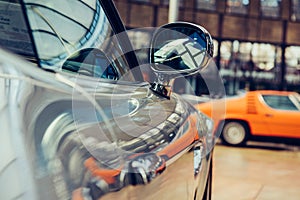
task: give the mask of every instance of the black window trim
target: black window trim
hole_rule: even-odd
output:
[[[126,52],[124,56],[125,56],[127,62],[128,62],[130,70],[135,68],[134,73],[132,73],[135,79],[135,81],[144,81],[142,74],[140,70],[137,66],[139,65],[138,62],[136,55],[134,51],[131,43],[127,34],[121,34],[123,38],[120,38],[120,33],[126,33],[126,30],[124,25],[116,8],[115,5],[112,0],[99,0],[102,7],[108,19],[111,24],[113,30],[119,42],[123,52]]]

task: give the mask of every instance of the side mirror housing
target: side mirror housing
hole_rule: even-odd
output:
[[[185,22],[176,22],[174,23],[170,23],[162,26],[155,32],[151,43],[150,54],[150,61],[152,70],[157,74],[157,80],[152,85],[151,89],[162,96],[169,97],[170,93],[170,80],[180,76],[187,76],[196,73],[206,67],[213,54],[213,41],[208,31],[201,26]]]

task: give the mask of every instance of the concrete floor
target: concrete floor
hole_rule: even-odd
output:
[[[260,146],[254,145],[256,144],[241,148],[233,147],[229,147],[221,145],[217,145],[214,152],[213,185],[213,200],[286,200],[300,200],[300,147],[287,146],[278,144],[274,145],[264,144],[266,145],[260,143]]]

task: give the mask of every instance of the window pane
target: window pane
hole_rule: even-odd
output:
[[[300,82],[300,46],[291,46],[286,48],[285,58],[286,62],[286,81],[290,84],[299,84]]]
[[[248,12],[248,10],[249,0],[227,0],[227,3],[226,12],[230,13],[239,14],[247,14]]]
[[[221,52],[221,56],[220,67],[223,68],[228,68],[229,63],[231,56],[232,42],[230,41],[223,41],[221,44],[220,50]]]
[[[115,37],[110,23],[104,11],[101,6],[99,1],[95,0],[81,1],[75,1],[71,4],[69,1],[53,0],[52,1],[44,0],[37,2],[33,0],[26,0],[25,4],[36,47],[37,53],[39,57],[41,67],[54,70],[60,69],[64,62],[69,56],[82,49],[95,48],[102,50],[110,60],[115,61],[114,63],[120,71],[125,73],[129,68],[122,49],[119,44],[117,36]]]
[[[147,3],[151,1],[149,0],[129,0],[132,2],[142,2],[142,3],[146,2]]]
[[[135,51],[139,60],[140,64],[147,64],[149,61],[149,52],[151,37],[153,30],[144,28],[145,29],[132,29],[127,31],[129,37]]]
[[[197,0],[197,8],[199,9],[212,10],[216,10],[216,0]]]
[[[165,5],[169,5],[170,0],[162,0],[162,4]],[[182,7],[183,7],[183,0],[176,0],[179,1],[179,6]]]
[[[0,44],[1,48],[5,48],[15,53],[20,54],[33,61],[36,61],[36,56],[34,52],[34,47],[30,37],[30,32],[25,20],[23,16],[22,18],[23,13],[21,5],[16,3],[4,2],[0,1],[0,13],[1,17],[0,34],[1,39],[0,40]]]
[[[259,70],[264,71],[269,71],[273,69],[275,67],[274,62],[277,56],[277,51],[276,46],[269,44],[264,44],[254,43],[252,49],[253,60],[256,64]]]
[[[260,0],[261,8],[261,10],[262,16],[267,17],[274,17],[276,18],[280,16],[280,8],[281,0]]]
[[[268,105],[272,108],[282,110],[298,110],[297,108],[289,98],[288,96],[284,96],[268,95],[263,95],[263,98],[267,105]]]
[[[239,89],[254,90],[259,88],[257,87],[263,88],[274,89],[281,80],[281,53],[280,46],[277,46],[269,44],[252,43],[248,42],[243,42],[235,40],[236,41],[223,41],[220,48],[221,52],[220,69],[220,73],[226,82],[225,88],[228,90],[228,94],[233,94]],[[269,84],[272,82],[272,85]]]
[[[292,0],[292,7],[291,20],[295,21],[299,21],[300,19],[300,0]]]

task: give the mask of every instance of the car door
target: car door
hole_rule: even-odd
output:
[[[300,112],[299,108],[295,103],[295,97],[289,93],[285,95],[262,95],[263,100],[267,107],[264,112],[264,117],[270,129],[271,133],[265,133],[272,136],[300,138],[300,127],[298,121],[300,116]]]
[[[11,37],[4,47],[32,62],[26,62],[22,59],[0,49],[1,69],[0,85],[4,89],[0,94],[3,99],[0,114],[0,126],[3,130],[1,136],[1,169],[0,185],[2,189],[0,199],[94,199],[107,198],[111,195],[118,199],[155,199],[161,197],[176,199],[192,199],[201,198],[205,191],[210,171],[212,143],[214,142],[211,128],[212,120],[200,113],[178,95],[164,92],[166,86],[158,82],[156,91],[149,83],[139,80],[139,74],[131,71],[137,63],[131,48],[128,37],[115,34],[124,29],[111,1],[104,0],[76,1],[39,1],[25,0],[18,2],[0,2],[0,8],[10,19],[25,18],[20,21],[25,34],[23,43]],[[186,23],[178,23],[171,26],[195,33],[199,32],[204,42],[208,42],[209,35],[198,26]],[[197,61],[206,61],[208,49],[204,46],[195,56],[202,56]],[[192,70],[179,71],[187,74],[198,71],[198,66],[193,66]],[[7,29],[17,31],[14,23],[6,23]],[[8,39],[5,31],[0,32],[1,39]],[[22,44],[27,45],[28,51],[22,49]],[[178,72],[172,69],[170,74]]]
[[[4,57],[15,62],[6,61],[6,67],[1,65],[6,75],[6,93],[4,97],[6,104],[2,105],[0,126],[4,128],[2,135],[5,151],[1,151],[2,163],[1,168],[3,175],[0,181],[0,186],[7,191],[0,194],[1,199],[12,199],[16,196],[21,196],[25,199],[80,199],[88,197],[92,199],[106,198],[127,199],[138,198],[151,199],[161,197],[176,199],[194,199],[196,190],[201,196],[204,192],[211,159],[210,150],[207,146],[206,134],[211,131],[207,127],[211,119],[202,116],[179,96],[174,94],[170,99],[158,97],[148,90],[149,85],[145,83],[135,84],[97,82],[97,90],[93,85],[96,79],[75,79],[77,87],[71,87],[74,83],[71,77],[66,74],[54,74],[39,69],[8,54],[1,52],[1,59],[5,61]],[[18,189],[12,190],[7,189],[18,183]],[[22,76],[22,80],[17,79],[18,75]],[[11,177],[8,183],[6,177]]]

